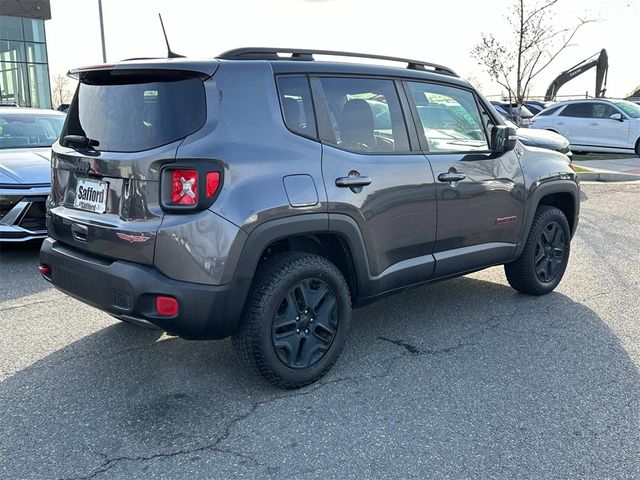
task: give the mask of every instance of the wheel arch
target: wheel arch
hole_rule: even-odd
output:
[[[567,179],[556,179],[539,184],[529,196],[528,207],[525,214],[525,219],[520,237],[520,241],[516,250],[516,257],[519,256],[524,248],[527,236],[533,222],[538,206],[542,205],[553,206],[560,209],[566,216],[569,224],[572,238],[576,230],[579,218],[580,202],[580,192],[578,183],[576,181]]]
[[[253,230],[246,241],[239,259],[233,279],[235,294],[235,305],[236,311],[232,313],[236,318],[240,318],[256,272],[262,262],[277,253],[292,251],[311,253],[323,256],[333,262],[345,277],[353,299],[368,295],[370,287],[367,257],[362,236],[355,221],[348,221],[344,215],[318,214],[297,215],[273,220],[264,223]]]

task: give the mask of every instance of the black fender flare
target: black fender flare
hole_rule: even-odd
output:
[[[555,177],[541,181],[537,181],[530,187],[526,204],[525,215],[520,236],[520,241],[517,246],[514,258],[516,258],[522,253],[537,209],[541,201],[545,196],[556,193],[567,193],[571,194],[574,204],[574,215],[573,222],[570,223],[571,237],[573,237],[578,223],[580,204],[580,192],[579,183],[573,179]]]
[[[276,241],[295,236],[319,234],[335,234],[341,237],[347,245],[353,258],[353,265],[355,272],[358,292],[356,296],[367,296],[370,276],[368,268],[368,260],[362,235],[356,222],[345,214],[310,213],[281,218],[268,221],[256,227],[248,236],[242,249],[231,284],[232,297],[227,315],[232,321],[239,321],[243,311],[260,260],[260,256],[269,245]]]

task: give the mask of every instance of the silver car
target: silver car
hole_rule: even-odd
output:
[[[45,212],[46,199],[49,194],[51,182],[50,147],[57,140],[65,119],[65,114],[52,110],[11,107],[0,107],[0,242],[20,242],[46,237]]]

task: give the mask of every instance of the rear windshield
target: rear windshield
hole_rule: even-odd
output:
[[[152,82],[148,77],[131,77],[107,77],[95,80],[88,80],[80,84],[70,108],[61,138],[67,135],[79,135],[98,142],[94,149],[101,151],[131,152],[147,150],[170,143],[193,133],[201,128],[206,118],[206,110],[204,86],[202,80],[197,78],[171,77],[154,77]]]

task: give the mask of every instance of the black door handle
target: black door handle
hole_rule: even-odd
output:
[[[357,175],[357,176],[340,177],[335,179],[335,186],[342,188],[353,188],[362,187],[370,185],[372,181],[370,177]]]
[[[450,172],[446,173],[442,173],[438,175],[438,180],[441,182],[457,182],[465,179],[466,178],[466,174],[462,172]]]

